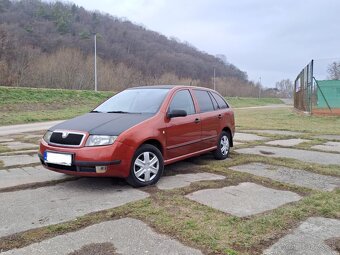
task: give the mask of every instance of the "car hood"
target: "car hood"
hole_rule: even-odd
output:
[[[71,130],[84,131],[90,134],[107,135],[117,135],[117,136],[129,128],[134,126],[147,119],[151,118],[155,114],[140,114],[106,113],[87,113],[87,114],[68,120],[50,128],[51,131],[58,130]]]

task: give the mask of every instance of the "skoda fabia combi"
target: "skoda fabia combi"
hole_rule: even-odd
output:
[[[39,155],[42,164],[48,169],[62,173],[81,176],[111,176],[125,178],[132,185],[136,187],[144,186],[156,183],[162,175],[164,166],[187,158],[210,152],[219,160],[227,158],[230,150],[233,145],[233,137],[235,130],[234,113],[225,100],[216,91],[200,87],[174,86],[146,86],[132,88],[122,91],[109,99],[87,114],[68,120],[49,129],[41,140]]]

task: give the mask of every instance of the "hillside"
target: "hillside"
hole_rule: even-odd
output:
[[[49,3],[36,0],[24,0],[18,1],[0,0],[0,85],[6,85],[82,89],[91,88],[93,84],[93,36],[96,32],[98,37],[97,50],[99,58],[98,62],[99,82],[101,89],[122,89],[135,84],[180,83],[211,86],[213,70],[215,67],[217,77],[221,79],[232,79],[243,85],[253,87],[253,83],[248,82],[246,73],[229,63],[225,63],[218,58],[200,51],[186,43],[181,43],[175,39],[170,39],[156,32],[148,30],[142,26],[134,24],[129,21],[106,14],[88,11],[83,8],[70,3],[55,2]]]

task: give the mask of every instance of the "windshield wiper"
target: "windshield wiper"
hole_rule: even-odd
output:
[[[130,113],[132,112],[120,111],[109,111],[105,113],[120,113],[125,114]]]
[[[129,114],[143,114],[140,112],[134,112],[120,111],[109,111],[105,113],[114,113]]]
[[[89,113],[103,113],[101,111],[93,110]]]

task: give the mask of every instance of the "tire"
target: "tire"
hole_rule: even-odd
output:
[[[214,158],[218,160],[223,160],[227,158],[228,158],[230,150],[231,138],[230,133],[225,131],[222,131],[218,139],[217,145],[217,149],[214,151],[213,152]]]
[[[152,185],[158,182],[163,173],[164,167],[163,157],[161,153],[158,148],[152,145],[148,144],[144,144],[136,150],[131,162],[130,171],[129,177],[127,178],[127,182],[134,187],[141,187],[145,186]]]

